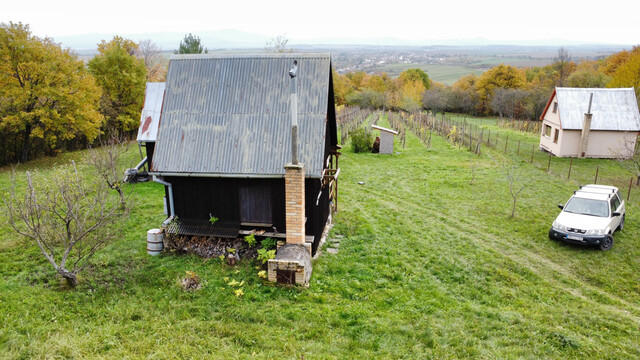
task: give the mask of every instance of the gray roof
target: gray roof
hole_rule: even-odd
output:
[[[326,125],[329,102],[330,78],[330,54],[323,54],[267,53],[246,55],[184,55],[172,57],[167,76],[165,96],[152,166],[153,172],[200,176],[284,176],[284,164],[291,162],[290,78],[288,72],[292,68],[294,59],[298,60],[298,74],[297,78],[298,97],[299,161],[305,164],[307,176],[320,177],[322,173],[325,148]]]
[[[593,99],[591,109],[592,117],[591,130],[640,131],[640,116],[635,92],[633,88],[567,88],[557,87],[556,90],[560,120],[563,129],[582,129],[584,115],[588,109],[590,94],[593,93]]]

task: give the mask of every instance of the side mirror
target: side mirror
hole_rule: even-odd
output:
[[[613,212],[612,215],[612,217],[616,217],[621,215],[621,213],[617,212]]]
[[[564,206],[563,204],[558,204],[558,208],[562,210],[563,210]]]

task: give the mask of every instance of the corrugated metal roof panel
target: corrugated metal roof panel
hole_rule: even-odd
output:
[[[582,129],[584,115],[588,109],[590,94],[593,93],[593,98],[591,110],[592,116],[591,130],[640,131],[640,115],[634,88],[614,88],[610,89],[596,88],[567,88],[557,87],[556,91],[558,102],[558,109],[563,129]]]
[[[157,172],[254,175],[284,175],[284,165],[291,161],[290,88],[290,79],[288,75],[294,59],[298,60],[298,74],[296,78],[298,90],[299,160],[304,163],[308,176],[321,177],[322,172],[329,90],[330,68],[330,56],[326,54],[257,54],[240,56],[210,55],[175,56],[170,61],[161,123],[153,159],[153,167]]]
[[[165,87],[165,82],[146,82],[145,100],[141,116],[139,129],[137,137],[137,141],[148,142],[156,141],[162,106]]]

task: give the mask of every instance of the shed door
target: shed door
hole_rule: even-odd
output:
[[[241,222],[256,223],[267,224],[272,225],[272,210],[271,191],[270,187],[264,186],[259,187],[240,187],[239,190],[240,210]]]

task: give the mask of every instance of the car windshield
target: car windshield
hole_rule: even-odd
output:
[[[574,197],[568,202],[564,208],[564,211],[580,214],[603,217],[608,217],[608,211],[609,209],[607,201]]]

